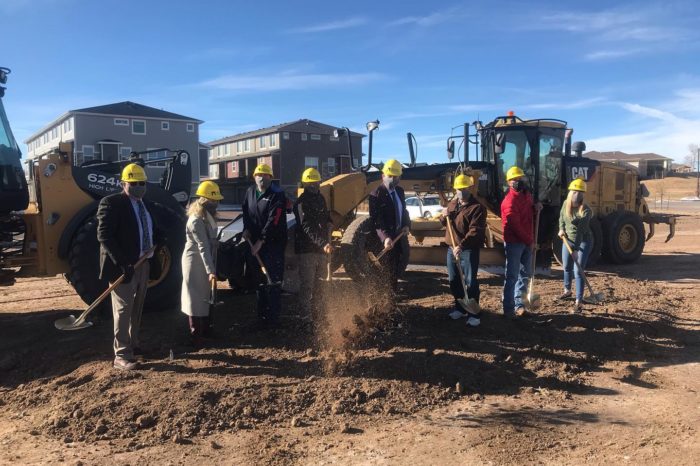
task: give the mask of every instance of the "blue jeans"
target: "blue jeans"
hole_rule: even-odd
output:
[[[460,253],[459,264],[462,269],[467,290],[467,297],[475,300],[478,304],[480,295],[480,290],[477,275],[479,265],[480,249],[464,250]],[[460,305],[458,300],[464,298],[464,287],[460,281],[459,271],[457,270],[458,264],[450,247],[447,251],[447,265],[448,277],[451,291],[455,299],[455,304],[464,312],[468,312]]]
[[[509,315],[513,314],[515,309],[523,306],[522,296],[526,292],[532,272],[531,267],[532,251],[528,245],[520,243],[504,243],[506,257],[505,272],[505,280],[502,298],[504,314]]]
[[[258,317],[267,324],[272,325],[277,324],[281,307],[281,284],[269,286],[265,278],[265,285],[259,285],[257,292],[257,307]],[[259,250],[259,255],[269,275],[272,282],[282,282],[284,269],[284,260],[285,244],[266,244]]]
[[[572,279],[571,277],[573,269],[575,279],[576,289],[576,300],[582,300],[584,291],[584,279],[582,275],[582,271],[576,266],[574,261],[564,243],[562,246],[562,260],[564,272],[564,289],[570,291],[571,289],[571,285]],[[577,258],[579,263],[584,270],[589,256],[592,244],[583,240],[578,247],[574,247],[570,241],[569,243],[577,254]]]

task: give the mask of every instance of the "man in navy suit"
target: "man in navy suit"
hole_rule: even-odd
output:
[[[396,293],[398,279],[408,262],[409,258],[409,247],[407,235],[410,228],[410,218],[406,208],[404,190],[399,186],[400,178],[402,174],[402,166],[397,160],[391,159],[384,164],[382,171],[382,184],[369,194],[369,213],[374,228],[385,250],[389,250],[382,259],[388,273],[387,279],[392,291]],[[398,241],[394,241],[402,232],[406,233]]]

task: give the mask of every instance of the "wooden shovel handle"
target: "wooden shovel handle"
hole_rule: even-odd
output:
[[[119,277],[81,314],[76,321],[76,323],[84,321],[88,314],[94,310],[97,306],[103,302],[106,298],[116,287],[122,283],[125,278],[125,274],[123,274]],[[155,250],[155,245],[143,254],[134,265],[134,269],[136,269],[140,266],[147,260],[147,256]]]
[[[401,233],[391,240],[392,248],[396,243],[400,239],[408,233],[404,231],[401,232]],[[383,257],[387,252],[391,250],[392,249],[384,249],[376,258],[377,261]]]

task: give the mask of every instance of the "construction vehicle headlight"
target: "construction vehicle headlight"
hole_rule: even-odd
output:
[[[50,163],[45,167],[44,174],[45,177],[49,177],[55,172],[57,168],[55,164],[54,163]]]

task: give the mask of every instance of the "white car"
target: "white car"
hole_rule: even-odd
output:
[[[437,196],[430,196],[420,197],[415,196],[406,198],[406,207],[410,217],[413,219],[422,217],[425,218],[437,218],[442,212],[443,208],[440,204],[440,198]]]

